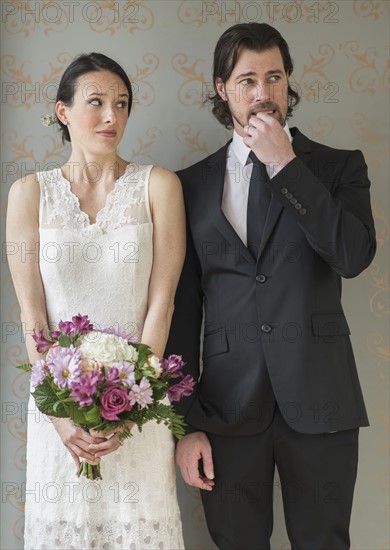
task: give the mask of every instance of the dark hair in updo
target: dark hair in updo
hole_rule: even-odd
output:
[[[103,71],[108,71],[119,76],[127,88],[129,94],[128,109],[128,115],[130,115],[132,103],[132,89],[130,81],[126,73],[118,63],[103,54],[97,53],[92,53],[88,54],[80,54],[67,68],[62,76],[57,93],[56,101],[62,101],[66,106],[71,106],[73,103],[77,82],[82,75],[92,72]],[[71,141],[68,127],[58,119],[58,123],[62,132],[62,142]]]

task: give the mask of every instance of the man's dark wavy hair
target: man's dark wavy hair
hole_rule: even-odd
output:
[[[239,57],[243,50],[249,50],[258,52],[262,52],[276,47],[280,50],[286,75],[290,76],[293,70],[293,62],[290,54],[288,45],[280,33],[273,27],[265,23],[244,23],[234,25],[225,31],[219,39],[214,52],[213,79],[214,95],[210,95],[207,99],[213,104],[212,112],[219,122],[229,129],[233,128],[233,122],[228,103],[222,100],[217,91],[216,84],[216,79],[221,79],[224,84],[231,75]],[[300,100],[298,92],[292,89],[290,85],[288,87],[288,105],[287,118],[291,117],[293,109],[296,107]]]

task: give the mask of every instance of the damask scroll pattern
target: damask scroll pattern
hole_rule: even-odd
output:
[[[13,130],[2,135],[3,142],[7,144],[12,156],[6,164],[6,172],[15,180],[19,178],[24,178],[29,174],[39,171],[52,169],[61,165],[69,157],[68,148],[62,145],[59,137],[48,134],[43,135],[40,139],[43,143],[47,144],[43,153],[38,157],[34,148],[34,138],[30,135],[23,137],[19,137],[18,131]]]
[[[130,156],[131,160],[136,162],[143,163],[149,162],[153,165],[155,158],[153,154],[152,149],[158,139],[162,136],[163,132],[157,128],[150,128],[145,132],[144,137],[137,137],[137,146],[132,149]]]
[[[120,2],[112,0],[101,0],[99,3],[100,11],[96,21],[89,22],[90,29],[95,32],[103,33],[107,33],[111,36],[122,30],[126,30],[129,34],[133,34],[137,31],[147,31],[154,27],[155,21],[155,16],[151,6],[152,2],[136,1],[129,1],[123,0]]]
[[[179,87],[177,96],[180,103],[186,106],[203,106],[206,95],[206,86],[204,73],[199,68],[199,64],[205,62],[201,59],[197,59],[192,62],[188,62],[188,56],[183,53],[177,53],[172,60],[172,66],[175,71],[185,79],[183,83]]]
[[[153,53],[147,53],[142,57],[143,65],[136,65],[135,70],[133,74],[129,74],[129,78],[132,84],[133,96],[133,108],[140,106],[144,107],[153,105],[155,101],[155,91],[154,87],[148,79],[158,68],[160,63],[159,58]]]
[[[35,1],[7,1],[2,8],[2,20],[6,31],[11,34],[22,34],[25,38],[34,32],[42,32],[46,37],[51,32],[62,32],[67,30],[70,24],[74,19],[74,13],[71,9],[71,4],[69,1],[66,6],[58,2],[53,2],[45,0],[39,2]]]
[[[350,61],[355,65],[349,77],[349,86],[352,91],[358,93],[368,93],[372,95],[376,94],[379,90],[383,89],[388,90],[390,79],[389,75],[390,65],[389,61],[383,58],[378,52],[376,47],[370,46],[365,50],[360,46],[358,41],[354,40],[339,45],[339,47]]]
[[[318,46],[317,53],[307,52],[310,58],[310,63],[305,63],[302,71],[299,77],[292,82],[290,86],[297,88],[299,92],[305,100],[317,102],[321,99],[325,102],[332,102],[335,93],[337,89],[336,85],[331,79],[325,68],[331,63],[335,56],[335,49],[329,44],[322,44]]]
[[[66,52],[57,53],[56,59],[56,63],[49,62],[49,70],[35,78],[27,69],[26,65],[33,62],[27,60],[18,66],[15,56],[11,55],[4,55],[1,59],[1,65],[3,96],[3,102],[7,107],[22,108],[29,110],[38,103],[42,104],[42,108],[48,111],[52,108],[55,101],[60,77],[66,68],[72,60],[72,55]]]
[[[388,366],[390,358],[390,352],[389,335],[384,333],[390,311],[389,306],[389,293],[390,289],[389,280],[389,271],[382,264],[381,259],[387,254],[388,248],[388,243],[390,235],[388,218],[384,209],[375,202],[373,204],[373,212],[376,228],[378,249],[376,261],[369,268],[366,272],[370,284],[374,291],[369,300],[369,308],[372,315],[376,318],[380,320],[380,330],[370,334],[367,338],[367,347],[376,359],[374,366],[374,372],[379,383],[388,385]],[[388,415],[379,414],[385,422],[389,421]]]
[[[328,136],[331,135],[335,127],[335,123],[333,118],[329,117],[330,116],[322,115],[316,120],[314,125],[309,123],[308,128],[309,132],[309,136],[312,140],[321,142],[325,141]]]
[[[136,1],[116,0],[101,0],[93,2],[77,1],[70,1],[66,2],[41,0],[37,1],[8,1],[4,3],[2,10],[2,17],[6,32],[13,34],[22,34],[25,38],[37,32],[47,36],[53,32],[58,33],[68,31],[75,21],[82,21],[86,27],[94,32],[107,33],[111,36],[122,30],[127,30],[131,35],[137,31],[146,31],[154,27],[155,17],[150,2],[140,0]]]
[[[353,11],[357,16],[362,17],[371,17],[375,20],[377,20],[382,16],[386,16],[390,11],[390,3],[386,0],[354,0],[353,5]]]
[[[189,124],[184,123],[176,127],[176,138],[180,143],[185,145],[188,150],[181,158],[179,167],[184,168],[211,154],[215,149],[223,146],[230,137],[230,133],[228,131],[220,129],[218,133],[221,137],[217,146],[209,147],[207,141],[207,137],[210,137],[206,130],[193,130]]]

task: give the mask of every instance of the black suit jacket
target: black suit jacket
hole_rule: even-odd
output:
[[[369,425],[349,337],[350,332],[341,303],[341,277],[355,277],[368,266],[374,257],[376,246],[374,225],[370,206],[369,187],[366,164],[360,151],[337,150],[309,140],[296,129],[292,129],[293,147],[297,157],[281,170],[268,184],[272,196],[258,257],[253,258],[223,214],[221,208],[226,160],[227,145],[204,160],[178,173],[183,186],[188,226],[186,259],[175,299],[175,310],[166,353],[182,354],[187,364],[187,371],[198,380],[196,392],[177,406],[189,425],[188,432],[196,430],[229,435],[249,435],[262,432],[272,420],[275,398],[286,421],[297,431],[310,434],[342,430]],[[200,351],[203,338],[203,370],[200,369]],[[204,322],[204,335],[201,339],[202,318]]]

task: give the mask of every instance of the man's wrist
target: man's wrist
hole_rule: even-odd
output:
[[[274,176],[275,176],[284,168],[297,157],[296,156],[295,154],[294,154],[286,158],[281,161],[267,164],[267,167],[269,171],[269,176],[271,180]]]

